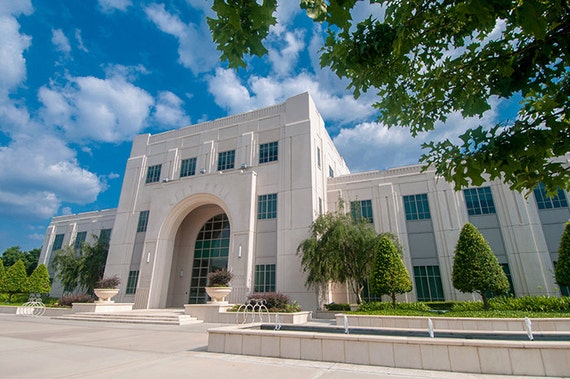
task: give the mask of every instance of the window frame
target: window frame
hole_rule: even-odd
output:
[[[257,208],[257,219],[260,220],[277,219],[277,210],[278,200],[277,193],[258,195]]]
[[[374,225],[374,219],[372,202],[371,198],[366,200],[356,200],[350,202],[350,210],[352,217],[356,220],[362,219]]]
[[[218,158],[217,171],[225,171],[230,170],[235,168],[235,149],[233,150],[229,150],[221,152],[218,153]]]
[[[259,264],[255,265],[254,278],[254,293],[263,293],[276,292],[276,264]]]
[[[144,210],[139,212],[139,217],[137,225],[137,233],[143,233],[147,231],[149,215],[149,210]]]
[[[557,189],[557,195],[552,197],[548,197],[546,193],[546,189],[544,183],[539,183],[533,190],[534,195],[537,206],[539,210],[553,209],[568,208],[568,203],[565,191],[561,189]]]
[[[188,158],[181,160],[180,173],[180,178],[185,177],[194,176],[196,175],[197,159],[196,157],[191,157],[193,158]]]
[[[491,187],[487,186],[485,187],[480,187],[464,189],[463,192],[466,206],[467,210],[469,216],[478,216],[483,215],[496,214],[496,209],[492,192]]]
[[[259,145],[259,164],[263,164],[278,161],[278,155],[279,146],[278,141],[272,141],[274,142],[264,143]]]
[[[426,192],[421,194],[407,195],[403,195],[403,200],[406,219],[408,221],[423,220],[427,220],[431,219],[431,214],[429,206],[429,200]]]
[[[145,184],[155,183],[160,181],[161,172],[162,166],[162,164],[158,164],[156,165],[148,166]]]

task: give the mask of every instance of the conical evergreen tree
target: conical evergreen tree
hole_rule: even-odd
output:
[[[371,288],[374,293],[391,295],[392,300],[392,304],[395,309],[396,306],[396,294],[408,292],[412,290],[412,285],[409,274],[405,266],[401,256],[396,246],[389,237],[385,236],[379,239],[375,247],[374,269],[370,281]]]
[[[29,292],[31,293],[44,294],[48,294],[51,290],[50,278],[47,267],[43,264],[39,264],[36,268],[32,273],[29,279]]]
[[[28,279],[25,266],[22,260],[18,260],[17,262],[8,269],[3,277],[0,281],[0,292],[9,294],[9,298],[8,301],[11,302],[13,295],[17,293],[24,293],[28,292]]]
[[[453,286],[460,291],[466,293],[474,292],[481,295],[485,309],[489,309],[487,294],[488,291],[495,293],[505,293],[509,288],[508,280],[496,257],[490,247],[476,227],[468,222],[462,229],[456,247],[453,268],[452,278]]]
[[[5,268],[4,266],[3,261],[4,260],[0,259],[0,281],[1,281],[5,273]]]
[[[555,279],[558,285],[563,286],[570,286],[570,222],[565,223],[565,229],[562,235],[558,251],[558,259],[556,263],[555,274]]]

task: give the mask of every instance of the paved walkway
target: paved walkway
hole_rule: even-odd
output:
[[[243,378],[254,379],[293,378],[297,379],[336,378],[434,378],[443,379],[492,378],[494,376],[390,368],[332,363],[230,355],[207,352],[207,329],[221,325],[217,324],[198,324],[178,326],[144,325],[57,320],[45,317],[29,318],[14,315],[0,314],[0,378],[20,378],[134,378],[138,379],[155,378],[177,378],[224,379]]]

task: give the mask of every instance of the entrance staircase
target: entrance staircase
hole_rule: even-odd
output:
[[[183,309],[145,309],[143,310],[136,310],[121,312],[111,312],[107,313],[95,312],[81,312],[54,317],[52,318],[65,320],[88,321],[120,323],[143,324],[170,325],[185,325],[204,322],[194,317],[185,314]]]

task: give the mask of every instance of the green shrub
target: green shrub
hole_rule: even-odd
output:
[[[87,294],[77,294],[79,295],[74,295],[62,296],[58,301],[58,305],[61,306],[72,306],[72,303],[93,303],[94,299],[91,295]]]
[[[342,303],[339,304],[335,303],[331,303],[329,304],[325,304],[325,309],[329,311],[351,311],[351,307],[350,304]]]
[[[432,302],[424,302],[424,304],[428,306],[431,310],[439,310],[437,311],[446,310],[451,310],[452,308],[457,302],[453,301],[436,301]]]
[[[458,302],[453,305],[450,311],[457,312],[480,311],[481,311],[485,310],[484,309],[482,301],[468,301],[464,302]]]
[[[370,312],[385,311],[394,309],[392,303],[384,302],[371,302],[369,303],[364,303],[358,308],[358,312]],[[410,303],[398,303],[396,307],[397,310],[401,310],[427,312],[431,310],[425,303],[419,302],[412,302]]]
[[[248,301],[251,305],[255,305],[257,300],[262,299],[265,301],[265,305],[270,312],[284,312],[289,313],[301,311],[301,307],[295,302],[291,302],[290,298],[286,295],[278,292],[276,293],[273,292],[269,293],[254,293],[248,296],[247,303]]]

